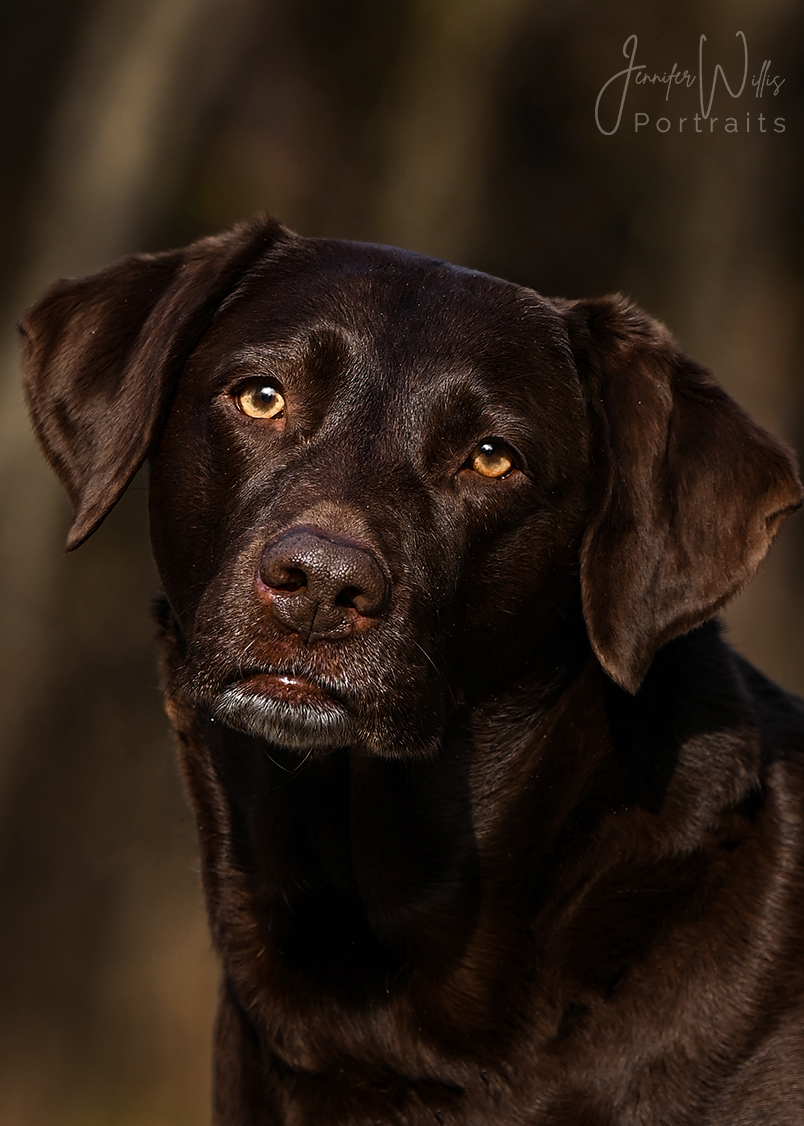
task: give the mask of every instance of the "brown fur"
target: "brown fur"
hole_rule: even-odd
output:
[[[198,825],[210,925],[224,970],[215,1048],[215,1121],[221,1126],[423,1126],[428,1123],[481,1126],[762,1126],[804,1122],[803,884],[804,705],[767,681],[724,644],[712,615],[754,572],[781,521],[803,496],[789,453],[757,427],[657,323],[618,297],[571,303],[399,250],[300,237],[262,220],[172,254],[131,258],[89,279],[57,283],[24,318],[28,396],[37,433],[76,510],[70,548],[94,531],[145,459],[151,461],[151,536],[166,595],[160,606],[168,700]],[[271,421],[243,415],[237,395],[255,378],[281,389],[286,410]],[[510,473],[484,477],[471,451],[491,437],[514,459]]]

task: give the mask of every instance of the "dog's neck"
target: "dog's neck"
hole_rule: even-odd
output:
[[[737,678],[716,686],[704,716],[708,731],[720,730],[719,742],[707,741],[710,779],[712,747],[719,753],[719,786],[698,793],[698,803],[675,803],[675,791],[693,792],[700,750],[676,699],[657,699],[650,677],[636,699],[611,686],[592,657],[537,715],[512,692],[505,709],[480,703],[455,716],[438,755],[419,761],[391,760],[350,748],[309,760],[258,742],[202,717],[174,695],[172,713],[179,731],[188,786],[197,813],[211,925],[228,974],[236,980],[239,963],[264,966],[264,982],[242,979],[267,1030],[282,1028],[283,1057],[295,1066],[315,1066],[316,1012],[284,1009],[283,997],[299,996],[292,982],[306,981],[302,996],[335,997],[342,1006],[386,1005],[393,995],[425,999],[433,1027],[464,1027],[469,1038],[531,1001],[536,978],[557,959],[562,977],[583,977],[585,989],[604,995],[625,968],[615,935],[610,956],[576,973],[571,950],[559,950],[567,927],[574,933],[590,894],[592,872],[629,883],[683,845],[689,857],[701,851],[703,839],[722,821],[722,833],[740,836],[740,807],[755,785],[757,764],[744,749],[749,721]],[[721,641],[710,629],[671,645],[657,659],[676,665],[692,683]],[[541,1000],[547,1022],[559,1022],[569,1002],[555,973],[545,975],[553,983]],[[675,855],[673,871],[684,886],[684,862]],[[641,936],[650,943],[652,921]]]

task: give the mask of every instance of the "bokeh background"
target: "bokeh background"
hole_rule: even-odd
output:
[[[268,208],[301,232],[387,242],[455,260],[557,294],[580,296],[621,289],[671,325],[687,349],[715,369],[729,390],[764,423],[801,449],[804,444],[804,383],[802,379],[804,8],[784,0],[255,0],[5,0],[0,41],[0,505],[0,1121],[6,1126],[195,1126],[208,1121],[209,1047],[216,973],[204,925],[192,828],[160,703],[149,603],[158,585],[148,554],[142,475],[95,538],[70,558],[61,552],[69,513],[31,438],[20,397],[14,321],[50,279],[91,271],[130,251],[166,249]],[[804,689],[801,597],[804,519],[789,525],[760,575],[727,615],[733,639],[788,688]],[[697,68],[699,36],[705,33],[706,92],[718,61],[735,88],[742,71],[741,29],[749,46],[749,85],[736,101],[719,84],[712,113],[720,122],[695,134],[698,88],[631,87],[619,131],[606,136],[595,126],[594,102],[604,82],[624,66],[623,44],[634,33],[647,74]],[[783,84],[775,97],[750,85],[766,58]],[[612,87],[601,108],[610,129],[618,102]],[[649,113],[650,126],[634,131],[636,110]],[[721,123],[733,113],[740,131],[726,135]],[[664,114],[673,126],[662,134],[653,125]]]

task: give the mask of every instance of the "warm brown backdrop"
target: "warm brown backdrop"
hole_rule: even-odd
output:
[[[688,349],[715,368],[729,389],[767,425],[802,447],[802,163],[804,10],[791,0],[624,0],[28,0],[4,5],[0,60],[0,300],[3,310],[0,344],[0,630],[0,1121],[6,1126],[194,1126],[208,1121],[208,1048],[215,973],[202,918],[191,822],[183,802],[159,698],[147,605],[157,583],[148,556],[142,479],[80,553],[62,557],[67,508],[31,440],[19,397],[13,320],[51,278],[92,270],[127,252],[176,244],[267,208],[303,232],[398,243],[508,276],[547,292],[578,295],[621,289],[670,322]],[[633,32],[648,72],[697,66],[698,36],[707,33],[706,58],[734,75],[740,68],[738,29],[746,32],[752,77],[767,58],[784,83],[776,99],[717,94],[713,115],[753,116],[751,133],[676,133],[677,116],[695,112],[697,93],[645,88],[629,97],[621,131],[607,138],[594,127],[593,104],[603,82],[623,66],[622,46]],[[768,566],[730,614],[732,635],[753,658],[789,687],[804,689],[800,565],[804,548],[801,520],[787,529]],[[636,108],[673,119],[672,131],[632,130]],[[785,134],[758,132],[759,111],[786,118]]]

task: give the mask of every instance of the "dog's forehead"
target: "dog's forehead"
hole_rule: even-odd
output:
[[[303,347],[326,332],[338,334],[352,351],[371,356],[390,374],[422,372],[421,361],[452,366],[489,364],[498,368],[519,361],[530,366],[546,360],[566,360],[568,347],[563,320],[553,304],[530,289],[475,271],[395,248],[337,240],[297,239],[260,263],[224,303],[211,330],[218,351],[229,352],[238,347]]]

